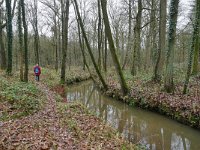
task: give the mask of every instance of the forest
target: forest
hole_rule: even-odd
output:
[[[196,138],[200,137],[200,14],[200,0],[194,0],[25,0],[0,0],[0,149],[152,149],[155,143],[157,149],[187,149],[188,144],[183,137],[189,135],[181,135],[183,145],[175,148],[171,147],[159,147],[157,142],[146,144],[139,142],[143,138],[135,134],[135,129],[127,138],[121,130],[130,125],[129,116],[125,115],[119,105],[121,117],[124,121],[118,123],[121,128],[116,129],[113,124],[109,125],[108,116],[102,119],[102,115],[108,113],[110,102],[105,101],[109,98],[113,101],[120,101],[122,105],[127,105],[128,109],[140,109],[155,113],[171,119],[190,127],[197,132]],[[84,91],[81,99],[87,95],[85,104],[89,104],[94,91],[93,87],[90,96],[85,89],[89,82],[101,95],[93,99],[100,99],[99,104],[92,104],[99,116],[89,110],[88,106],[79,102],[71,102],[68,94],[71,89],[79,84],[84,85]],[[39,82],[34,79],[36,63],[41,67],[41,78]],[[195,145],[190,145],[190,149],[199,149],[200,145],[197,141]],[[102,101],[108,103],[106,109]],[[111,115],[115,115],[114,109]],[[116,113],[119,114],[119,109]]]

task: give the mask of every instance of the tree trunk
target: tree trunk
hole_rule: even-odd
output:
[[[200,54],[199,56],[200,50],[200,35],[199,31],[200,33],[200,27],[198,32],[197,30],[198,33],[194,36],[196,36],[195,39],[194,54],[193,65],[193,69],[192,74],[196,75],[199,71],[199,58]],[[200,18],[199,20],[200,16],[200,9],[199,11],[200,7],[200,2],[198,2],[200,1],[196,2],[197,11],[196,13],[196,17],[197,21],[196,19],[198,26],[200,23]]]
[[[104,45],[105,43],[104,50],[105,48],[104,61],[104,71],[107,72],[107,54],[108,56],[107,49],[107,37],[105,32],[105,41]]]
[[[54,37],[55,51],[55,58],[56,56],[55,61],[55,67],[56,73],[58,70],[58,43],[59,45],[58,40],[58,31],[57,24],[57,20],[56,15],[57,17],[57,13],[55,10],[54,15]],[[54,0],[54,6],[56,9],[56,1]]]
[[[82,55],[83,59],[83,70],[85,70],[85,65],[87,67],[88,71],[90,70],[88,65],[87,64],[85,54],[84,46],[81,36],[80,26],[78,21],[78,17],[77,19],[78,29],[79,43]],[[76,16],[77,16],[77,15],[76,14]]]
[[[150,39],[151,37],[151,28],[148,28],[146,32],[147,32],[147,35],[145,43],[145,63],[144,68],[146,71],[149,70],[152,65],[151,58],[151,53],[150,55],[151,48],[150,44],[151,45]]]
[[[60,62],[61,58],[62,48],[61,40],[61,36],[62,32],[61,34],[61,28],[60,19],[58,19],[58,65],[61,66],[61,60]]]
[[[84,67],[83,65],[83,70],[85,70],[85,65],[93,81],[95,81],[93,76],[92,75],[91,71],[86,60],[85,52],[84,47],[84,43],[81,42],[83,42],[81,36],[80,25],[78,21],[78,17],[77,19],[78,29],[79,41],[81,52],[83,57],[83,61]]]
[[[34,36],[34,42],[35,56],[35,64],[39,64],[39,40],[38,25],[38,20],[37,15],[38,17],[37,9],[38,11],[38,7],[37,4],[38,6],[38,1],[36,0],[34,0],[34,6],[33,15],[34,13],[33,20],[34,31],[35,29],[34,33],[35,31]]]
[[[68,30],[69,14],[69,0],[66,0],[65,3],[66,4],[63,4],[63,0],[61,2],[62,7],[61,5],[62,11],[61,9],[62,13],[62,58],[61,73],[61,83],[65,83],[65,78],[66,62],[66,55],[68,47]]]
[[[23,52],[24,48],[23,50],[23,40],[22,25],[22,17],[21,4],[21,0],[19,0],[18,5],[18,31],[19,45],[19,49],[20,57],[19,55],[20,59],[20,80],[23,81],[24,81],[23,74],[24,57]]]
[[[156,37],[157,33],[156,28],[156,4],[155,0],[151,0],[151,15],[150,19],[151,17],[150,22],[151,22],[150,24],[151,28],[150,26],[151,30],[150,28],[151,36],[151,57],[153,66],[155,66],[156,62],[157,50]]]
[[[4,69],[2,70],[6,69],[6,55],[4,43],[3,38],[3,31],[1,27],[0,30],[0,61],[1,69]]]
[[[11,0],[6,0],[6,4],[7,20],[7,47],[8,51],[7,49],[8,54],[7,69],[7,74],[10,75],[11,75],[12,71],[12,52],[13,46],[12,48],[13,44],[12,46],[13,42],[13,36],[12,25],[12,21],[11,6]]]
[[[3,28],[2,27],[3,21],[2,20],[3,16],[2,12],[3,14],[1,7],[0,10],[0,65],[1,69],[4,69],[2,70],[6,69],[6,55],[4,43],[3,38]]]
[[[28,58],[28,31],[26,22],[25,5],[24,0],[21,0],[22,14],[23,25],[24,31],[24,54],[25,66],[24,77],[24,81],[27,82],[28,82],[28,63],[29,65]]]
[[[192,63],[194,51],[195,45],[196,43],[194,43],[199,41],[195,41],[198,39],[195,39],[200,37],[198,37],[199,33],[199,29],[200,21],[199,23],[200,17],[200,4],[199,0],[196,0],[196,10],[195,14],[196,14],[195,18],[194,31],[193,29],[192,41],[190,49],[188,64],[187,72],[185,81],[184,85],[183,94],[186,94],[187,92],[187,88],[188,86],[191,73]],[[197,43],[197,45],[198,44],[200,43]]]
[[[101,51],[102,45],[102,24],[101,20],[102,22],[101,11],[100,4],[100,0],[98,0],[98,55],[99,53],[98,60],[98,64],[100,71],[102,67],[102,63],[100,62],[102,62],[102,58],[100,57],[102,57],[101,53],[102,55]]]
[[[115,36],[116,52],[117,57],[121,56],[120,55],[120,51],[119,40],[119,24],[116,24],[114,28],[115,28],[116,35]],[[120,60],[119,58],[119,62],[120,64]]]
[[[174,92],[173,72],[173,70],[174,54],[174,50],[176,38],[176,28],[178,12],[178,8],[179,0],[171,0],[170,9],[169,27],[168,40],[167,56],[166,59],[166,69],[164,83],[164,87],[167,92],[170,93]]]
[[[131,73],[134,77],[137,73],[137,69],[139,69],[140,59],[140,53],[141,45],[140,47],[141,41],[141,36],[140,38],[141,31],[141,27],[142,11],[142,0],[138,0],[138,12],[136,18],[136,24],[134,30],[134,47],[133,58],[133,62],[131,72]]]
[[[107,84],[106,84],[104,79],[101,73],[101,72],[98,67],[97,62],[96,64],[95,59],[91,49],[91,47],[87,38],[83,23],[82,21],[78,7],[77,1],[75,0],[74,1],[75,7],[76,13],[77,11],[78,18],[82,32],[84,38],[86,43],[87,48],[89,53],[95,69],[98,76],[105,90],[107,89]]]
[[[126,66],[128,59],[129,53],[130,55],[131,47],[131,40],[132,26],[132,0],[129,0],[129,15],[128,19],[129,17],[129,22],[128,27],[129,25],[128,36],[127,51],[126,52],[123,65],[122,68],[124,70]]]
[[[156,59],[156,64],[154,72],[154,80],[158,82],[162,81],[161,80],[161,76],[164,63],[164,54],[166,39],[166,17],[167,9],[166,11],[167,5],[167,1],[165,0],[160,0],[160,13],[159,30],[159,40],[158,44],[159,44],[157,60]]]
[[[121,86],[124,96],[125,95],[128,93],[128,88],[126,83],[124,77],[120,64],[118,58],[116,54],[116,50],[114,44],[112,35],[110,26],[107,12],[107,1],[105,0],[101,0],[101,3],[103,16],[105,27],[106,35],[108,39],[110,51],[112,56],[112,59],[114,63],[116,71],[117,71]]]

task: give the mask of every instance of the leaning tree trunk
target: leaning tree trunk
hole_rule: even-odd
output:
[[[107,12],[107,0],[101,0],[101,4],[102,8],[103,18],[105,26],[106,35],[108,39],[110,51],[111,52],[113,63],[114,61],[115,68],[117,72],[120,82],[123,93],[125,96],[128,92],[128,87],[125,81],[123,73],[117,56],[116,54],[116,50],[113,39],[110,26]]]
[[[26,13],[25,9],[25,5],[24,0],[21,0],[22,15],[23,26],[24,30],[24,54],[25,66],[24,77],[24,81],[27,82],[28,82],[28,63],[29,65],[28,58],[28,31],[26,21],[26,16],[25,12]]]
[[[24,57],[23,54],[23,40],[22,25],[22,17],[21,4],[21,0],[19,0],[18,5],[18,31],[19,45],[20,60],[20,80],[23,81],[24,81],[23,74]]]
[[[91,47],[87,38],[83,23],[82,21],[78,7],[77,1],[75,0],[74,0],[75,8],[76,12],[78,16],[79,23],[82,31],[83,36],[85,40],[86,45],[91,58],[93,64],[97,74],[104,88],[104,89],[108,89],[107,85],[101,73],[101,71],[100,71],[96,62],[93,54],[92,51]]]
[[[199,0],[196,0],[196,14],[194,28],[192,37],[192,41],[190,49],[189,58],[188,64],[187,73],[184,85],[183,94],[186,94],[188,85],[189,84],[190,74],[191,76],[192,61],[194,52],[195,44],[197,43],[194,43],[199,41],[196,41],[196,38],[200,38],[198,37],[199,33],[199,29],[200,21],[199,23],[200,17],[200,4]],[[197,44],[199,44],[198,42]]]
[[[89,73],[93,81],[95,81],[90,69],[88,64],[86,60],[85,52],[84,48],[84,44],[81,37],[80,25],[77,17],[78,30],[79,40],[79,42],[81,51],[83,58],[83,63],[84,67],[83,65],[83,70],[85,70],[85,66],[86,66]]]
[[[79,17],[76,17],[78,27],[78,31],[79,43],[82,55],[83,59],[83,70],[85,70],[85,66],[86,66],[90,74],[91,74],[91,72],[86,60],[85,52],[84,45],[84,41],[82,39],[80,25],[78,18]],[[75,15],[77,16],[77,14]]]
[[[173,72],[173,70],[174,54],[174,50],[176,38],[176,28],[178,12],[178,8],[179,0],[171,0],[170,9],[169,27],[168,40],[167,56],[166,59],[166,69],[164,83],[164,87],[167,92],[170,93],[174,92]]]
[[[154,71],[154,81],[160,82],[161,80],[161,76],[164,63],[164,54],[166,39],[166,17],[167,9],[166,11],[167,5],[167,1],[165,0],[160,0],[160,13],[159,30],[159,41],[158,45],[159,44],[157,60],[156,61],[156,65]]]
[[[63,4],[63,0],[61,2],[62,5],[64,5],[60,7],[62,7],[62,57],[61,72],[61,83],[65,83],[66,65],[66,55],[68,47],[68,29],[69,13],[69,0],[66,0],[65,4]]]
[[[7,20],[7,40],[8,38],[7,43],[7,50],[8,54],[7,69],[7,74],[10,75],[11,75],[12,71],[12,51],[13,37],[12,24],[12,20],[11,5],[11,0],[6,0],[6,4]]]

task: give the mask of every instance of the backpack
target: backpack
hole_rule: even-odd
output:
[[[39,72],[39,68],[37,66],[35,69],[35,73],[38,74]]]

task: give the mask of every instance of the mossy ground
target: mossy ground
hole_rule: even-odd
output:
[[[5,75],[5,73],[1,71],[0,74],[0,121],[4,121],[12,119],[16,119],[22,117],[33,114],[42,108],[44,103],[45,96],[36,86],[36,85],[30,82],[28,83],[21,82],[20,83],[18,74],[9,77]]]

